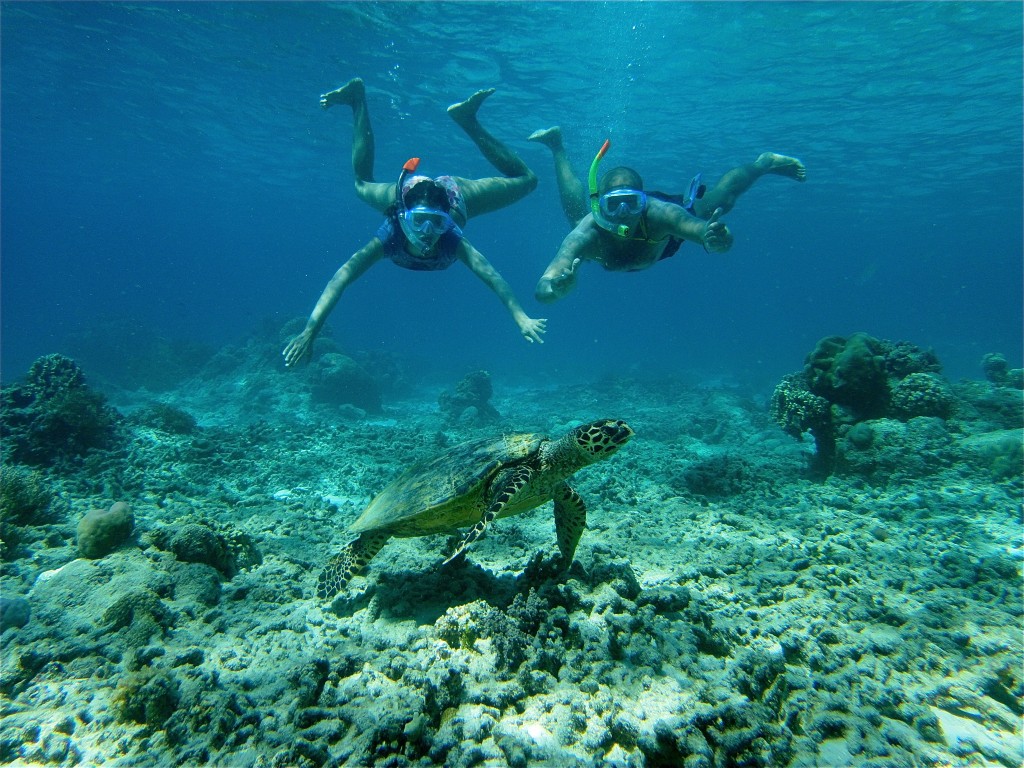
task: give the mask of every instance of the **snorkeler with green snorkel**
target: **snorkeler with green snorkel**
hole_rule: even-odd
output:
[[[739,196],[764,174],[782,175],[803,182],[806,177],[806,168],[796,158],[765,152],[752,163],[728,171],[711,189],[704,186],[699,175],[691,180],[686,196],[644,190],[642,178],[633,168],[621,166],[610,169],[599,180],[599,166],[610,147],[610,139],[604,142],[591,164],[586,188],[574,173],[563,146],[560,128],[554,127],[533,133],[528,139],[547,145],[552,152],[562,208],[574,229],[565,238],[537,285],[534,296],[541,302],[554,302],[569,293],[575,285],[578,267],[585,261],[594,261],[610,271],[636,271],[645,269],[674,254],[685,240],[698,243],[709,253],[723,253],[733,246],[733,235],[720,218],[731,210]]]

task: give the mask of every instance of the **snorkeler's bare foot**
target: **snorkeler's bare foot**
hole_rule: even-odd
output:
[[[478,91],[464,101],[450,105],[447,109],[448,113],[457,124],[462,125],[475,121],[477,112],[482,104],[489,96],[495,92],[496,88],[489,88]]]
[[[806,181],[806,169],[803,163],[796,158],[769,152],[760,154],[754,164],[765,172],[789,177],[801,182]]]
[[[562,148],[562,134],[560,126],[554,126],[550,128],[537,130],[528,137],[528,141],[538,142],[543,144],[554,150]]]
[[[357,77],[352,79],[347,83],[339,88],[324,94],[320,95],[320,106],[325,110],[334,105],[344,104],[352,105],[365,98],[365,88],[363,80]]]

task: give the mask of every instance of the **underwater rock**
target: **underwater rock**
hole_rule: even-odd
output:
[[[982,369],[986,380],[998,386],[1019,389],[1024,389],[1024,368],[1010,369],[1005,357],[1001,354],[995,353],[987,353],[982,360]]]
[[[0,633],[12,627],[20,628],[27,625],[30,619],[31,611],[28,601],[20,597],[10,598],[0,596]]]
[[[742,493],[757,482],[750,462],[741,456],[730,454],[718,454],[694,462],[686,467],[683,472],[683,479],[688,489],[693,493],[708,497],[726,497]]]
[[[1007,429],[973,435],[961,440],[958,447],[965,461],[969,464],[990,474],[994,478],[1000,480],[1009,479],[1020,474],[1024,461],[1024,429]]]
[[[454,392],[445,391],[438,396],[438,403],[441,411],[449,422],[466,421],[478,424],[490,424],[500,419],[500,414],[489,402],[493,392],[490,375],[487,371],[480,370],[468,374],[457,384]]]
[[[839,442],[837,454],[837,471],[843,474],[856,474],[873,481],[885,481],[892,477],[924,477],[950,465],[954,458],[952,439],[943,420],[935,417],[915,417],[905,423],[894,419],[882,419],[860,422],[850,429]]]
[[[101,558],[113,551],[130,538],[134,528],[134,518],[131,507],[126,502],[116,502],[108,510],[92,509],[78,523],[77,531],[78,549],[82,556],[91,559]]]
[[[140,588],[124,594],[108,606],[100,619],[106,633],[118,633],[120,638],[128,648],[136,649],[147,645],[155,634],[162,638],[175,624],[177,617],[175,613],[169,609],[157,593],[147,588]]]
[[[54,354],[37,359],[22,382],[3,389],[0,395],[0,435],[3,439],[5,453],[16,462],[38,465],[54,465],[80,456],[93,449],[111,447],[115,442],[120,414],[106,403],[106,397],[86,386],[84,374],[74,361],[62,355]]]
[[[381,413],[381,395],[379,387],[373,377],[351,358],[337,352],[330,352],[320,356],[312,372],[311,395],[315,401],[337,405],[351,404],[368,412]]]
[[[127,723],[132,722],[142,724],[154,729],[159,729],[168,720],[178,707],[180,696],[180,687],[175,677],[169,671],[152,669],[147,667],[130,674],[117,686],[112,701],[112,708],[118,720]]]

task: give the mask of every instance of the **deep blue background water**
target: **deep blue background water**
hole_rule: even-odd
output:
[[[736,378],[768,389],[783,374],[798,368],[819,337],[860,331],[936,348],[950,377],[978,377],[981,354],[995,350],[1022,364],[1022,7],[1021,3],[335,3],[182,4],[2,3],[2,41],[2,376],[10,382],[41,354],[64,350],[69,335],[119,323],[127,349],[152,335],[220,344],[236,342],[268,319],[276,326],[307,314],[336,266],[371,237],[379,217],[358,201],[352,189],[350,110],[318,108],[318,95],[356,75],[364,77],[377,140],[377,178],[390,181],[408,156],[421,156],[427,173],[481,176],[494,173],[444,110],[481,87],[497,86],[480,119],[521,154],[542,178],[538,191],[513,207],[473,221],[466,233],[511,283],[529,314],[550,318],[546,345],[525,344],[496,298],[459,264],[442,273],[411,273],[381,262],[347,292],[328,323],[346,350],[380,350],[453,368],[485,367],[499,374],[573,377],[649,370]],[[552,307],[535,303],[532,288],[567,230],[559,208],[549,152],[525,136],[558,123],[580,174],[606,135],[614,141],[607,163],[635,166],[650,188],[680,190],[697,170],[710,179],[768,149],[799,156],[809,168],[806,185],[769,176],[747,194],[727,219],[737,239],[730,253],[711,257],[692,245],[645,273],[612,274],[589,265],[573,295]]]

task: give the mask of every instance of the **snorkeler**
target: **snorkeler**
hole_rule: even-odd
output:
[[[373,180],[374,142],[362,79],[356,78],[340,88],[321,96],[320,103],[324,110],[342,103],[352,107],[354,122],[352,158],[356,192],[359,198],[386,216],[374,237],[339,268],[320,295],[303,331],[293,338],[282,352],[287,366],[294,366],[310,353],[313,342],[344,291],[376,262],[386,257],[402,268],[420,271],[446,269],[458,259],[500,298],[527,342],[542,342],[547,320],[527,317],[509,285],[483,255],[467,240],[461,230],[470,218],[499,209],[522,198],[536,187],[537,177],[517,155],[487,132],[477,120],[477,110],[494,89],[480,90],[465,101],[449,106],[448,113],[487,158],[504,176],[474,179],[451,176],[428,177],[415,174],[420,158],[407,160],[397,182],[385,183]]]
[[[598,184],[598,166],[610,146],[609,140],[604,143],[591,164],[587,188],[574,174],[563,145],[561,130],[558,126],[535,132],[528,139],[546,145],[552,152],[562,208],[573,229],[565,238],[537,285],[534,296],[540,301],[549,303],[564,297],[575,285],[578,267],[585,261],[594,261],[610,271],[635,271],[645,269],[675,253],[684,240],[700,243],[708,253],[725,253],[732,245],[734,237],[720,218],[732,209],[737,199],[764,174],[782,175],[802,182],[806,179],[805,165],[795,158],[768,152],[761,154],[754,162],[730,170],[710,189],[701,183],[699,175],[692,180],[687,194],[681,196],[643,190],[642,178],[631,168],[621,166],[608,170]]]

